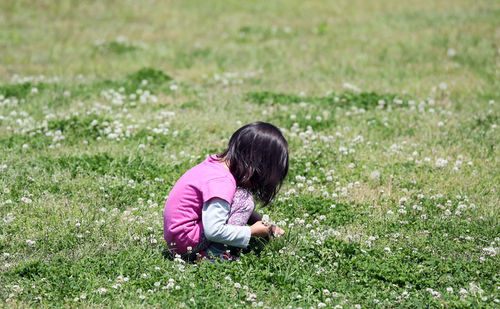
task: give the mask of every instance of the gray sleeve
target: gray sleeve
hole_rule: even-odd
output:
[[[226,224],[229,217],[230,210],[230,206],[228,202],[221,199],[215,198],[203,204],[202,217],[203,230],[206,238],[211,241],[221,243],[232,246],[244,248],[247,247],[251,237],[251,231],[249,226],[239,226]]]

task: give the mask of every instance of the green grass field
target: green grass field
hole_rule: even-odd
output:
[[[314,308],[429,308],[500,307],[500,131],[500,2],[493,0],[351,1],[4,1],[0,1],[0,307],[114,307],[209,308],[213,307]],[[163,237],[163,206],[173,184],[185,171],[211,154],[223,151],[231,134],[242,125],[259,119],[279,126],[290,143],[291,169],[274,205],[257,209],[283,225],[288,234],[267,244],[256,240],[238,262],[190,264],[168,258]]]

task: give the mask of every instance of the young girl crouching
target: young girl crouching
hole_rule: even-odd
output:
[[[241,248],[247,247],[251,237],[268,237],[271,233],[282,236],[285,232],[281,228],[264,224],[260,216],[254,210],[254,201],[252,195],[267,205],[271,202],[279,190],[282,182],[287,174],[289,166],[288,144],[279,129],[272,124],[261,122],[254,122],[241,127],[231,137],[227,148],[222,154],[209,156],[201,163],[188,170],[176,183],[169,194],[164,210],[164,237],[171,253],[184,255],[186,257],[196,254],[203,256],[212,256],[232,259],[226,253],[226,245]]]

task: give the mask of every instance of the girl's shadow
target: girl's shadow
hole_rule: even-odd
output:
[[[242,248],[227,246],[227,249],[230,250],[230,254],[234,256],[239,256],[242,254],[247,254],[252,253],[259,257],[265,247],[269,242],[269,238],[251,238],[250,242],[247,248]],[[192,253],[188,254],[184,254],[180,255],[183,260],[189,263],[195,263],[199,258],[196,253]],[[172,261],[175,259],[176,255],[171,252],[166,245],[162,250],[162,254],[164,258]]]

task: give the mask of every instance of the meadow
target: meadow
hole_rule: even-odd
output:
[[[500,304],[500,127],[500,2],[492,0],[328,1],[48,1],[0,0],[0,307],[122,307],[201,308],[226,307],[297,308],[498,308]],[[223,152],[231,133],[244,124],[258,120],[270,122],[281,128],[290,145],[290,171],[277,198],[269,208],[258,205],[256,209],[284,227],[286,236],[266,242],[255,240],[237,262],[191,263],[169,256],[163,236],[163,206],[172,186],[185,171],[211,154]]]

